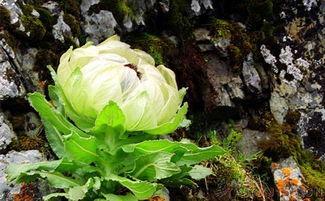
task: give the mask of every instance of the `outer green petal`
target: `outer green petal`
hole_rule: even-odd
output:
[[[163,76],[168,84],[176,89],[177,89],[177,85],[175,75],[173,71],[167,68],[163,65],[159,65],[158,67],[157,65],[157,68]]]
[[[146,133],[156,135],[162,135],[166,134],[171,133],[176,130],[185,118],[186,112],[187,114],[188,104],[185,102],[173,119],[169,122],[163,124],[154,129],[152,129],[144,131]]]

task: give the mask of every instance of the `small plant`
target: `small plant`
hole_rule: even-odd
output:
[[[217,157],[219,163],[225,168],[227,168],[229,175],[228,175],[231,180],[236,181],[232,183],[236,186],[232,186],[236,189],[236,196],[243,198],[253,198],[256,193],[257,193],[259,184],[255,181],[253,175],[247,170],[250,163],[255,160],[259,157],[260,153],[250,155],[246,155],[240,152],[237,147],[238,143],[242,138],[242,134],[233,128],[230,128],[229,134],[225,139],[221,140],[217,137],[217,133],[215,131],[211,131],[207,134],[213,144],[219,145],[225,150],[225,154],[221,155]]]
[[[32,164],[10,165],[7,170],[8,180],[18,182],[29,182],[39,178],[45,178],[52,187],[63,190],[45,196],[43,200],[49,200],[56,197],[64,197],[70,200],[87,200],[132,201],[148,199],[164,191],[164,184],[193,184],[192,179],[199,180],[211,174],[211,170],[198,164],[202,161],[211,159],[224,153],[224,149],[217,145],[201,148],[186,140],[178,142],[159,138],[160,135],[171,133],[186,121],[187,104],[181,105],[185,92],[184,88],[178,91],[174,73],[162,65],[155,67],[154,61],[151,56],[139,50],[133,50],[127,44],[120,42],[118,36],[113,36],[96,47],[89,43],[82,47],[75,50],[69,49],[61,58],[57,76],[52,69],[55,86],[49,86],[50,103],[41,93],[28,94],[30,103],[41,116],[46,132],[47,139],[58,160],[41,162]]]

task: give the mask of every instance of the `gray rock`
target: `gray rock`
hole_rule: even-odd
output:
[[[287,113],[288,109],[288,104],[285,98],[281,97],[276,91],[272,92],[270,101],[269,102],[271,111],[274,117],[279,124],[282,124]]]
[[[196,41],[209,41],[211,38],[210,33],[211,32],[204,28],[199,28],[195,30],[194,31],[193,33]]]
[[[20,80],[18,75],[12,66],[12,63],[10,62],[8,57],[11,57],[11,59],[15,58],[15,55],[12,50],[4,41],[0,41],[0,100],[5,100],[3,99],[18,97],[24,95],[25,91],[25,89]]]
[[[29,151],[24,151],[20,152],[12,151],[5,155],[0,155],[0,200],[11,200],[13,195],[17,193],[19,193],[21,185],[15,185],[13,186],[7,181],[5,172],[8,165],[11,164],[36,163],[35,162],[43,161],[44,159],[41,154],[38,150],[27,150]]]
[[[6,148],[12,141],[12,140],[16,138],[16,136],[14,132],[10,123],[11,122],[8,122],[3,113],[0,113],[0,151]]]
[[[101,0],[82,0],[80,7],[81,13],[84,15],[86,15],[91,6],[94,5],[98,4],[100,1]]]
[[[62,42],[63,44],[65,41],[64,37],[72,37],[71,29],[68,24],[65,23],[63,19],[64,12],[61,12],[57,20],[57,23],[54,25],[53,26],[52,33],[55,39],[56,39]]]
[[[269,134],[265,132],[258,131],[256,130],[244,129],[242,132],[243,136],[241,140],[239,141],[238,146],[241,152],[247,156],[249,156],[255,154],[259,151],[258,144],[263,141],[268,140],[269,140]]]
[[[101,10],[98,14],[95,14],[95,13],[90,16],[85,16],[85,21],[83,25],[82,26],[85,32],[89,35],[89,39],[95,43],[96,44],[102,40],[114,34],[115,32],[114,28],[118,25],[113,15],[110,11],[105,10]]]
[[[245,83],[249,90],[254,93],[255,92],[261,92],[262,90],[261,83],[261,79],[257,71],[254,67],[254,65],[253,54],[251,53],[247,55],[247,58],[243,63],[242,73],[244,78]]]
[[[21,22],[19,18],[22,14],[23,14],[21,8],[18,6],[17,1],[18,0],[0,0],[0,5],[4,6],[4,7],[10,11],[10,23],[13,24],[18,24],[19,26],[18,30],[19,29],[21,31],[25,31],[25,28]]]

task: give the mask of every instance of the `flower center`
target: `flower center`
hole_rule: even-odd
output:
[[[137,73],[137,76],[140,80],[141,76],[141,72],[138,71],[137,65],[131,63],[127,64],[126,64],[123,66],[131,68],[133,70]]]

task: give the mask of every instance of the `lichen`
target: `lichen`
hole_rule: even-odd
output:
[[[268,140],[262,141],[257,145],[263,150],[264,150],[265,156],[272,158],[273,161],[277,161],[282,158],[287,158],[291,156],[298,162],[298,164],[302,171],[304,177],[305,177],[307,185],[311,190],[315,190],[314,193],[319,193],[325,190],[325,184],[324,180],[325,170],[325,161],[317,160],[313,154],[309,150],[303,149],[301,143],[301,139],[295,132],[295,123],[298,118],[297,113],[290,111],[287,116],[287,122],[281,125],[277,123],[274,119],[271,114],[267,113],[262,121],[263,121],[262,125],[266,125],[266,130],[270,136]]]

